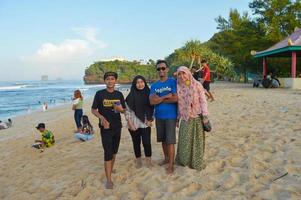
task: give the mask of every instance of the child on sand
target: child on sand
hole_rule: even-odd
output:
[[[49,147],[53,145],[55,142],[54,136],[52,132],[48,130],[45,129],[45,124],[43,123],[39,123],[37,127],[36,125],[36,129],[41,133],[42,139],[43,140],[35,140],[35,144],[32,145],[32,147],[39,149],[43,152],[45,147]]]
[[[93,132],[93,127],[90,123],[87,115],[83,115],[82,118],[82,125],[81,132],[76,133],[75,136],[78,140],[85,141],[87,141],[93,139],[93,135],[94,131]]]

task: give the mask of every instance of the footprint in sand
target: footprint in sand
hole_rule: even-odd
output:
[[[200,184],[196,183],[190,183],[190,184],[186,186],[181,190],[178,192],[184,195],[185,196],[192,196],[199,192],[200,189],[201,191],[202,187]]]
[[[184,182],[179,182],[167,185],[167,192],[174,193],[179,191],[183,188],[188,187],[190,183],[188,182],[190,181],[186,181]]]
[[[162,198],[164,194],[161,190],[162,190],[162,188],[160,189],[153,190],[148,192],[144,198],[144,200],[162,199],[160,198]]]

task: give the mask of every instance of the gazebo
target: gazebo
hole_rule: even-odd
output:
[[[297,57],[301,57],[301,29],[296,28],[294,32],[283,40],[279,42],[271,47],[263,51],[257,52],[252,52],[252,54],[256,58],[263,58],[263,75],[267,75],[267,70],[268,66],[267,59],[269,57],[291,57],[291,78],[278,78],[281,82],[282,86],[297,89],[301,89],[301,78],[296,78]]]

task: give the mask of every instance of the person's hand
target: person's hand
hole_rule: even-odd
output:
[[[104,128],[105,129],[109,129],[110,125],[110,124],[103,116],[101,117],[100,118],[101,124]]]
[[[118,112],[123,112],[124,110],[121,104],[117,105],[118,104],[114,104],[113,107],[114,110]]]
[[[172,94],[170,93],[166,95],[165,94],[164,99],[171,98],[172,96]]]
[[[209,121],[208,116],[203,116],[203,120],[202,118],[204,124],[208,123]]]
[[[148,121],[147,119],[146,124],[148,127],[152,127],[152,121]]]

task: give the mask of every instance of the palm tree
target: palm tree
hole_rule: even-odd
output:
[[[202,45],[200,41],[198,40],[189,40],[191,41],[187,41],[182,49],[183,50],[184,56],[189,57],[191,61],[190,60],[190,64],[189,68],[191,69],[195,60],[198,58],[198,60],[200,60],[202,51]]]

